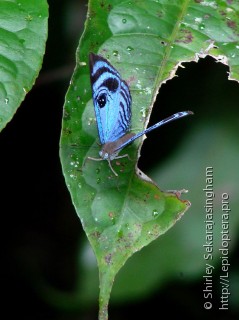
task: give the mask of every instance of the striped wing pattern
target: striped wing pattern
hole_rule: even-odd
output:
[[[131,117],[131,97],[129,88],[126,82],[122,80],[118,72],[107,60],[100,56],[92,53],[90,53],[90,71],[93,100],[97,123],[99,136],[101,144],[115,141],[122,137],[129,129]]]

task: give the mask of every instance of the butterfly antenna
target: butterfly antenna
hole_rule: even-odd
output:
[[[165,124],[170,122],[181,118],[189,115],[193,115],[194,113],[191,111],[183,111],[174,114],[162,120],[154,125],[153,125],[142,132],[142,134],[146,134],[151,131]],[[136,139],[134,135],[133,139]],[[136,136],[138,136],[137,133]]]
[[[189,115],[193,115],[194,113],[191,111],[183,111],[174,114],[164,119],[148,128],[136,134],[114,151],[117,151],[124,148],[126,146],[131,143],[138,138],[147,133],[164,125],[169,122],[176,120]]]

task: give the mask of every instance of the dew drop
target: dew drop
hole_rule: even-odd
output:
[[[9,98],[5,98],[5,104],[8,104],[9,102]]]
[[[96,170],[96,174],[99,174],[100,173],[100,169],[98,167]]]
[[[134,50],[134,48],[130,46],[128,46],[127,49],[128,52],[130,52]]]
[[[25,18],[25,20],[30,22],[31,20],[32,22],[33,18],[31,15],[27,15]]]
[[[88,119],[87,125],[88,124],[89,127],[94,121],[94,118],[90,117]]]
[[[159,214],[159,213],[155,208],[152,213],[153,217],[156,218]]]
[[[70,174],[70,178],[73,178],[71,179],[76,180],[77,179],[76,175],[72,174]]]
[[[122,21],[123,24],[126,24],[127,23],[127,19],[123,18]]]
[[[146,116],[146,109],[147,108],[143,107],[140,109],[140,113],[143,118],[147,117]]]
[[[151,88],[150,87],[146,87],[145,90],[146,95],[147,94],[151,94],[152,92]]]
[[[195,23],[198,23],[196,24],[201,23],[202,23],[202,18],[201,17],[197,17],[194,19]]]
[[[101,180],[100,178],[97,178],[96,182],[98,183],[96,184],[100,184]]]
[[[113,225],[114,225],[116,221],[115,216],[113,212],[109,212],[109,214],[110,220],[111,220]]]
[[[113,56],[118,56],[119,52],[116,50],[113,51]]]
[[[123,236],[123,232],[121,228],[120,231],[119,229],[117,233],[118,237],[118,238],[122,238]]]
[[[199,29],[202,30],[206,29],[205,28],[205,24],[201,23],[199,25]]]

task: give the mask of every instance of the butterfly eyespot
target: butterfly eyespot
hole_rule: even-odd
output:
[[[102,94],[97,98],[97,102],[100,108],[103,108],[105,105],[107,101],[107,99],[106,94]]]

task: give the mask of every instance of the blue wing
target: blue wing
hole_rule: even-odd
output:
[[[131,95],[127,83],[121,79],[120,75],[116,69],[104,58],[96,54],[90,53],[90,65],[91,81],[93,100],[99,136],[101,144],[104,144],[108,142],[112,142],[123,136],[129,129],[131,117]]]

